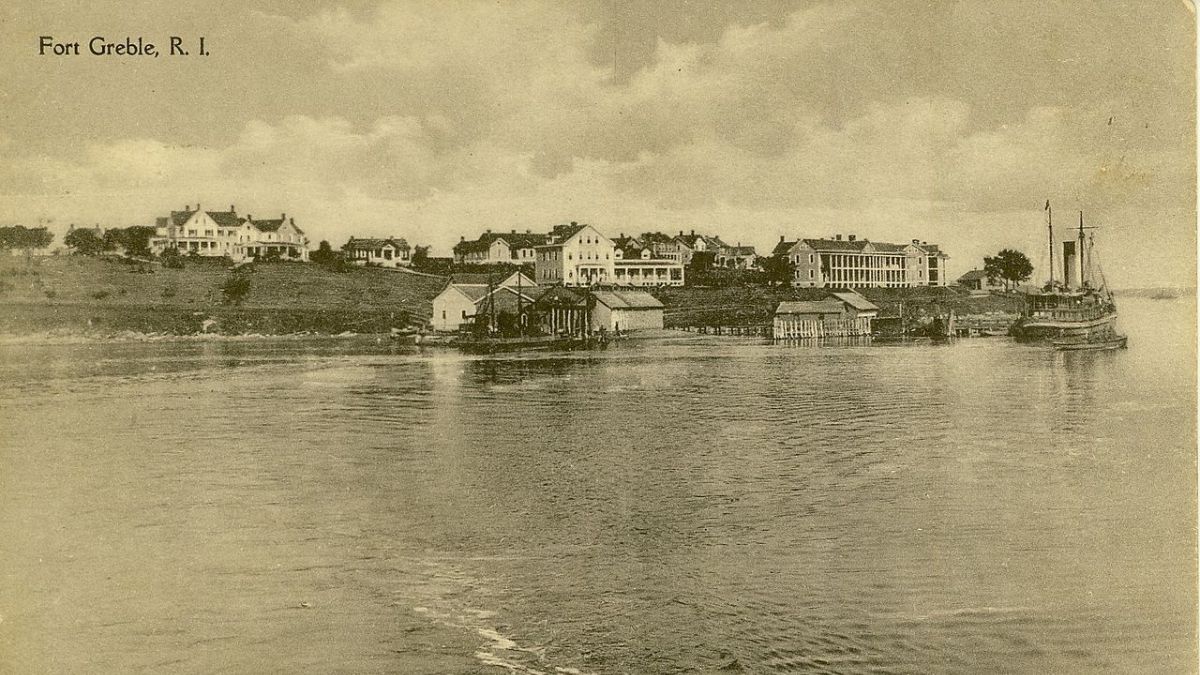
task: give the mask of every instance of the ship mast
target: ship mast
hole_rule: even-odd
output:
[[[1052,290],[1054,286],[1054,259],[1055,255],[1053,230],[1052,221],[1052,209],[1049,201],[1047,199],[1045,209],[1047,214],[1047,218],[1049,234],[1049,283]]]
[[[1085,262],[1085,240],[1083,211],[1079,210],[1079,232],[1078,236],[1079,244],[1079,265],[1080,285],[1081,289],[1085,287],[1088,281],[1087,276]]]

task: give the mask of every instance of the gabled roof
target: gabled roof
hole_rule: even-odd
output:
[[[849,305],[858,311],[879,311],[879,307],[875,305],[858,293],[852,292],[831,292],[830,295]]]
[[[975,269],[967,272],[958,278],[958,282],[966,281],[983,280],[987,280],[987,271]]]
[[[693,233],[678,235],[673,239],[692,249],[695,249],[697,240],[702,240],[711,250],[727,246],[719,237]]]
[[[489,288],[487,285],[471,284],[448,284],[443,291],[452,290],[460,293],[465,296],[473,302],[477,302],[486,296]]]
[[[857,252],[862,251],[868,242],[867,240],[858,240],[854,241],[844,240],[816,239],[805,238],[802,241],[811,248],[818,251]]]
[[[540,296],[536,303],[540,306],[567,307],[586,307],[587,302],[585,296],[568,288],[560,286],[556,286],[548,289]]]
[[[660,309],[664,307],[662,303],[648,293],[641,291],[593,291],[592,295],[598,303],[602,304],[612,309]]]
[[[172,225],[177,227],[186,223],[198,211],[194,210],[186,210],[184,211],[172,211],[170,216],[172,223]]]
[[[785,255],[799,242],[795,241],[787,241],[781,240],[774,248],[772,252],[773,256]]]
[[[841,300],[831,298],[818,301],[788,301],[780,302],[775,312],[776,315],[787,314],[835,314],[844,312],[844,307]]]
[[[549,246],[557,246],[569,240],[586,228],[591,226],[585,223],[572,223],[570,224],[561,224],[554,227],[552,231],[547,237],[547,242],[542,245]]]
[[[486,287],[490,283],[496,287],[517,285],[516,276],[521,275],[523,280],[520,284],[524,287],[533,287],[537,286],[536,282],[518,270],[504,277],[494,274],[490,275],[485,273],[455,273],[450,276],[448,284],[463,284],[482,285]]]
[[[390,245],[399,250],[411,249],[405,238],[388,238],[384,239],[376,238],[356,238],[352,237],[342,248],[348,250],[365,250],[381,248],[385,246]]]
[[[478,239],[471,241],[461,241],[454,246],[454,251],[461,254],[466,253],[487,251],[498,240],[503,240],[509,247],[518,249],[535,247],[546,243],[547,235],[527,232],[523,233],[514,232],[502,233],[487,232],[481,235]]]
[[[756,255],[756,249],[752,246],[726,246],[723,254],[729,256],[743,256]]]
[[[245,221],[237,215],[234,211],[205,211],[209,218],[215,222],[219,227],[237,227]]]
[[[249,223],[261,232],[275,232],[286,222],[282,219],[269,219],[267,220],[251,220]]]

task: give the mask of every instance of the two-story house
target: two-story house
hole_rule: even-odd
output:
[[[533,233],[529,230],[519,234],[515,229],[505,233],[494,233],[489,229],[476,240],[468,241],[463,238],[453,248],[455,262],[461,264],[519,264],[534,263],[537,246],[547,243],[547,235]]]
[[[548,242],[536,248],[535,273],[537,283],[546,285],[583,286],[614,283],[615,274],[615,244],[592,226],[573,222],[568,225],[557,225],[548,236]]]
[[[654,246],[646,244],[639,239],[622,234],[614,240],[614,256],[613,283],[623,286],[683,286],[685,279],[685,268],[680,262],[656,256]]]
[[[204,210],[198,203],[194,210],[189,204],[183,211],[172,211],[169,216],[157,218],[155,235],[149,240],[152,253],[160,254],[168,248],[176,250],[183,254],[210,257],[227,257],[238,262],[253,257],[278,257],[285,259],[304,261],[308,259],[309,243],[305,233],[284,213],[277,219],[254,219],[249,213],[245,217],[239,216],[232,204],[227,212]]]

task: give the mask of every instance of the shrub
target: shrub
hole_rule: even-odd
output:
[[[57,293],[55,289],[49,288],[44,290],[44,294],[48,299],[52,299],[56,298]]]
[[[100,290],[92,293],[91,296],[95,299],[103,299],[109,297],[110,293],[108,290]]]
[[[226,304],[240,305],[241,303],[249,293],[251,288],[251,282],[249,277],[239,274],[234,274],[227,278],[222,284],[221,289],[225,305]]]
[[[164,287],[161,292],[161,297],[165,299],[169,299],[175,297],[177,294],[177,290],[173,287]]]
[[[172,269],[180,269],[184,268],[184,261],[182,256],[177,249],[171,248],[166,248],[160,255],[160,259],[164,267]]]

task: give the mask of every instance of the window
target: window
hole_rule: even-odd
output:
[[[814,262],[814,256],[813,254],[809,254],[808,259],[809,257],[809,264],[813,264]]]
[[[461,318],[465,319],[467,318],[467,314],[466,310],[462,310],[461,314]]]
[[[809,279],[813,279],[814,277],[814,270],[810,269],[808,272]]]
[[[442,318],[444,321],[447,317],[447,313],[444,309],[442,312]]]

